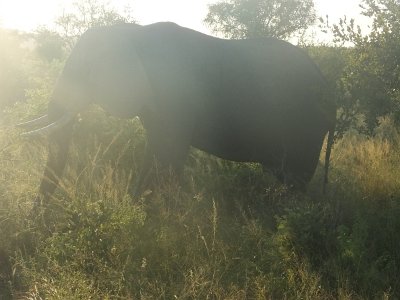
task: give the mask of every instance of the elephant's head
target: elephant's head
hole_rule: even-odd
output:
[[[151,104],[152,92],[148,77],[139,54],[133,45],[135,41],[133,34],[131,39],[126,39],[126,30],[132,33],[132,29],[141,26],[134,24],[121,24],[119,30],[112,30],[107,34],[108,28],[96,28],[88,30],[79,40],[69,57],[55,87],[48,106],[47,114],[35,120],[20,124],[20,127],[31,129],[36,126],[43,126],[38,129],[27,132],[22,135],[49,134],[55,132],[70,122],[78,113],[83,111],[92,103],[99,105],[110,113],[120,117],[133,117],[138,115],[143,106]]]
[[[122,117],[131,117],[139,115],[145,104],[149,106],[152,95],[149,81],[140,57],[135,47],[135,29],[140,25],[130,24],[123,24],[112,27],[97,28],[89,30],[81,37],[72,51],[57,82],[48,105],[47,114],[36,119],[19,125],[27,130],[23,136],[34,136],[40,134],[46,134],[49,138],[49,155],[44,175],[39,192],[40,196],[52,194],[64,169],[70,141],[72,134],[73,121],[76,115],[84,110],[92,103],[100,105],[111,114]],[[126,30],[130,32],[130,39],[126,38]]]

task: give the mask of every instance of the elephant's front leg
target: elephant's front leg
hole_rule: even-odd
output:
[[[183,170],[184,163],[187,157],[190,145],[190,135],[183,130],[174,130],[170,128],[159,129],[157,130],[147,130],[147,143],[145,155],[139,174],[136,180],[132,191],[134,196],[138,196],[147,189],[152,189],[157,187],[160,183],[181,177]]]

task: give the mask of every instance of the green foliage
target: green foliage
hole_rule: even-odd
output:
[[[35,35],[35,40],[37,44],[35,49],[39,57],[49,62],[56,60],[62,60],[65,54],[64,45],[64,41],[59,34],[50,30],[46,28],[38,28]]]
[[[111,25],[121,23],[133,23],[135,22],[128,7],[124,14],[121,14],[113,7],[101,0],[81,0],[74,2],[70,11],[65,11],[62,15],[57,18],[56,22],[58,29],[57,31],[64,40],[68,49],[71,50],[75,43],[77,38],[81,35],[88,29],[92,27]]]
[[[29,84],[24,91],[24,99],[14,99],[14,102],[10,103],[7,108],[4,109],[4,114],[3,119],[9,124],[16,124],[44,114],[47,109],[47,104],[50,99],[53,87],[64,63],[57,60],[50,62],[43,61],[36,58],[29,62],[30,69],[29,76]]]
[[[25,98],[24,91],[29,85],[28,82],[29,80],[27,75],[29,71],[24,64],[29,58],[29,46],[26,42],[26,36],[17,32],[3,29],[0,28],[0,67],[1,71],[0,76],[0,110],[1,110],[8,105],[12,104],[17,101],[21,101]]]
[[[326,79],[337,106],[336,135],[340,137],[351,128],[360,131],[365,131],[365,117],[359,108],[359,101],[354,102],[347,88],[349,83],[353,78],[348,77],[347,71],[354,57],[354,49],[343,47],[337,47],[322,45],[313,45],[305,48],[310,56],[318,66]]]
[[[225,37],[234,39],[265,36],[286,39],[303,30],[307,29],[315,20],[314,4],[312,0],[305,0],[301,1],[293,0],[286,1],[270,0],[226,0],[209,5],[209,11],[204,21],[216,33],[222,33]]]
[[[372,19],[371,33],[363,35],[360,28],[356,26],[355,21],[343,19],[339,24],[334,26],[333,30],[337,43],[350,43],[354,45],[349,56],[340,83],[343,94],[343,107],[346,111],[348,119],[357,120],[355,116],[362,115],[363,125],[356,122],[350,125],[358,130],[371,133],[378,124],[379,117],[392,114],[397,123],[400,118],[399,107],[399,85],[400,63],[398,54],[400,50],[400,5],[398,1],[388,0],[364,0],[363,5],[363,14]]]
[[[60,43],[55,49],[47,42],[53,43],[49,39],[57,39],[57,36],[43,29],[36,34],[23,34],[18,32],[5,30],[0,29],[0,65],[2,72],[0,76],[0,105],[2,121],[12,121],[6,119],[12,111],[13,122],[26,117],[32,117],[44,111],[56,79],[63,65],[63,54]]]

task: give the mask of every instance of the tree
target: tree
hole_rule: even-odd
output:
[[[77,38],[81,35],[88,29],[92,27],[104,26],[122,23],[134,23],[134,20],[129,9],[122,14],[118,12],[112,7],[106,4],[101,0],[80,0],[73,3],[73,9],[69,12],[65,12],[55,21],[58,27],[58,31],[61,37],[65,40],[67,47],[72,48],[75,43]]]
[[[342,19],[333,29],[336,41],[343,44],[350,43],[354,45],[347,59],[347,65],[344,70],[344,74],[340,82],[343,96],[341,100],[342,118],[347,120],[349,115],[362,116],[364,122],[362,127],[349,123],[348,126],[354,126],[371,134],[378,124],[381,117],[390,115],[399,126],[400,124],[400,9],[400,2],[396,0],[363,0],[361,7],[363,8],[363,15],[370,17],[372,21],[371,32],[367,35],[363,35],[360,27],[356,26],[354,20]]]
[[[204,21],[216,33],[221,33],[227,38],[235,39],[265,36],[286,39],[298,32],[307,28],[315,21],[315,13],[313,0],[224,0],[218,3],[209,5],[209,11]]]
[[[39,56],[39,57],[44,59],[50,62],[55,59],[62,60],[64,53],[64,41],[60,35],[56,32],[50,30],[44,27],[36,29],[35,35],[36,47],[36,52]]]

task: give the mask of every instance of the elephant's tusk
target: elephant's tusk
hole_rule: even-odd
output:
[[[21,136],[35,136],[44,134],[46,135],[50,134],[63,127],[67,124],[73,119],[73,115],[69,113],[67,113],[64,115],[58,120],[44,127],[31,131],[24,133],[21,134]]]
[[[33,120],[28,121],[23,123],[17,124],[16,127],[27,128],[31,128],[37,126],[43,126],[49,123],[48,116],[47,114]]]

